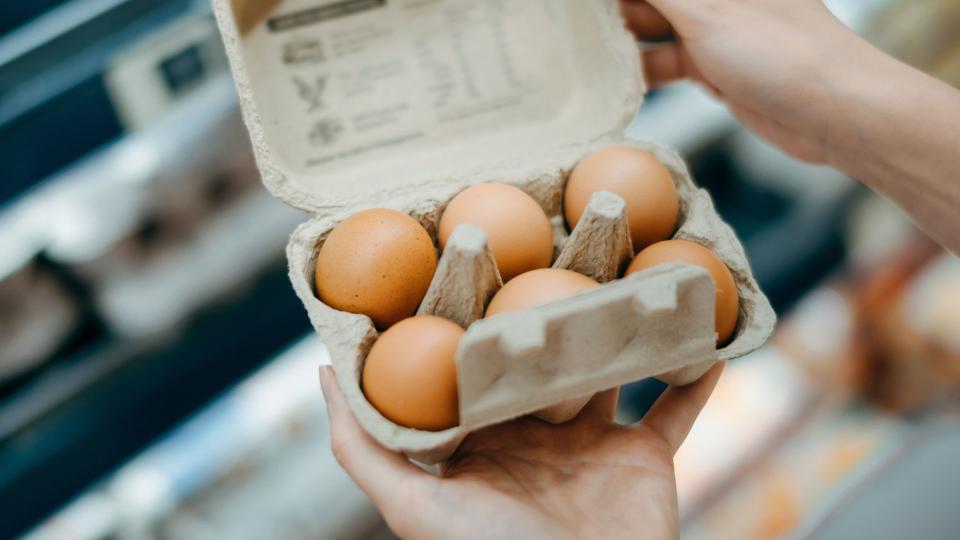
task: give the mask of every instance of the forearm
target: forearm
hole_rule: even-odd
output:
[[[960,254],[960,92],[937,80],[897,61],[864,43],[843,60],[847,72],[833,74],[834,118],[830,122],[828,141],[830,160],[833,165],[890,199],[909,215],[918,226],[944,247]]]

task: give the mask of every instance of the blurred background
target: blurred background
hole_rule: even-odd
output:
[[[34,0],[0,5],[0,357],[0,538],[61,539],[392,538],[373,507],[333,462],[315,366],[326,356],[286,278],[284,250],[288,235],[306,216],[271,198],[261,187],[209,4],[204,0]],[[758,280],[781,315],[780,329],[767,347],[731,366],[677,461],[685,538],[956,538],[959,534],[960,466],[960,262],[923,238],[897,210],[835,171],[796,163],[747,133],[715,102],[693,87],[680,85],[652,95],[627,133],[681,149],[747,247]],[[955,85],[960,85],[960,0],[832,0],[836,14],[885,50]],[[639,417],[663,388],[658,382],[644,380],[625,389],[619,415],[625,422]]]

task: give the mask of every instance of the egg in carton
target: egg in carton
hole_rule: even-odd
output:
[[[278,198],[315,216],[295,232],[288,246],[291,281],[313,324],[330,351],[337,378],[358,421],[380,444],[428,464],[444,461],[473,430],[530,413],[556,423],[574,417],[595,392],[654,375],[677,385],[696,381],[715,361],[738,357],[759,347],[770,335],[776,317],[753,278],[738,238],[716,213],[708,194],[696,188],[683,161],[669,149],[620,137],[643,98],[644,88],[636,43],[625,30],[616,0],[507,0],[485,3],[456,0],[430,2],[365,2],[348,11],[318,0],[291,0],[275,3],[239,32],[234,10],[243,0],[213,0],[263,181]],[[369,317],[335,310],[317,299],[314,286],[316,254],[336,224],[366,208],[394,208],[416,218],[436,241],[440,216],[451,198],[468,187],[490,180],[521,188],[541,205],[554,227],[554,266],[575,270],[607,284],[575,297],[519,312],[478,320],[502,281],[481,229],[458,227],[445,249],[419,313],[440,315],[468,328],[457,353],[460,425],[441,432],[418,431],[391,423],[367,402],[359,383],[365,358],[379,334]],[[731,269],[742,302],[735,336],[718,352],[714,324],[715,290],[710,276],[697,266],[669,264],[617,280],[633,254],[622,200],[609,193],[596,193],[572,235],[565,230],[562,207],[564,185],[575,164],[592,151],[611,145],[629,145],[649,151],[670,171],[680,198],[680,223],[674,238],[692,240],[713,250]]]

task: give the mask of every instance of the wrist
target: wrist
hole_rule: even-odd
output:
[[[879,85],[889,84],[890,74],[885,72],[882,66],[885,56],[851,31],[850,35],[846,42],[835,47],[829,61],[824,63],[820,78],[824,88],[823,131],[820,135],[828,164],[849,174],[856,175],[855,164],[861,162],[863,152],[867,150],[864,137],[871,130],[870,125],[875,122],[882,104],[877,103],[874,94]]]

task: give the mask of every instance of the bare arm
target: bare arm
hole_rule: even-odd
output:
[[[960,251],[960,92],[880,52],[835,19],[820,0],[622,0],[627,23],[642,38],[661,38],[674,33],[677,42],[645,52],[647,76],[654,87],[681,78],[695,79],[719,96],[743,123],[774,144],[804,161],[833,165],[893,201],[936,241],[956,253]]]
[[[834,123],[830,145],[830,163],[896,203],[922,229],[937,242],[955,253],[960,253],[960,92],[929,76],[889,57],[867,45],[868,50],[862,53],[862,66],[844,75],[838,74],[839,83],[835,89],[839,123]]]

